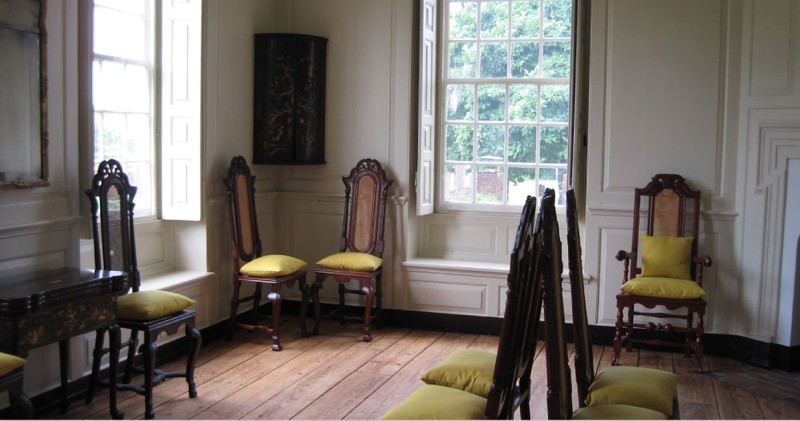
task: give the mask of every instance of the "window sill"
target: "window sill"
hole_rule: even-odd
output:
[[[144,291],[149,290],[175,290],[184,289],[189,287],[202,285],[203,281],[207,278],[213,275],[213,272],[191,271],[173,271],[144,276],[142,276],[140,290]]]

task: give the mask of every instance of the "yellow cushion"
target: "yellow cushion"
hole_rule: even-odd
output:
[[[653,236],[641,236],[640,240],[642,252],[642,269],[641,276],[648,277],[660,277],[686,279],[690,279],[690,265],[693,237]]]
[[[464,391],[447,387],[434,385],[423,385],[402,402],[384,415],[381,419],[426,419],[430,420],[441,419],[450,420],[485,419],[486,399]]]
[[[613,366],[603,370],[596,376],[595,380],[589,387],[589,394],[586,400],[586,405],[590,407],[613,404],[628,405],[645,408],[671,416],[673,409],[673,398],[676,391],[678,376],[673,373],[660,370],[639,367]]]
[[[666,415],[660,412],[644,408],[627,405],[601,405],[581,408],[574,412],[572,419],[606,419],[610,420],[621,419],[667,419]]]
[[[304,261],[291,256],[276,254],[262,256],[247,263],[240,268],[240,273],[244,275],[259,277],[278,277],[292,274],[306,267],[307,263]]]
[[[695,281],[688,279],[683,279],[652,277],[644,277],[640,276],[623,284],[619,289],[628,294],[641,296],[667,298],[684,299],[692,299],[704,297],[706,293]]]
[[[382,264],[382,259],[376,256],[367,253],[351,252],[343,252],[331,255],[318,261],[317,265],[332,269],[339,269],[355,271],[373,271],[378,269]]]
[[[0,353],[0,376],[4,376],[9,373],[21,367],[25,364],[26,360],[17,356],[9,354],[4,353]]]
[[[461,349],[453,352],[446,358],[422,376],[421,380],[428,384],[450,387],[463,390],[477,395],[486,398],[491,385],[496,358],[496,354],[484,351],[468,349]]]
[[[167,291],[154,290],[152,291],[142,291],[128,294],[119,298],[117,302],[117,315],[119,319],[141,321],[152,320],[178,312],[187,308],[196,302],[185,296]]]

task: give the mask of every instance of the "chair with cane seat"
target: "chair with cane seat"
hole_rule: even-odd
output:
[[[232,241],[231,249],[233,290],[230,305],[230,315],[226,337],[230,341],[236,326],[242,327],[250,331],[259,330],[272,334],[272,351],[281,351],[280,335],[281,291],[283,286],[290,287],[297,283],[302,295],[300,318],[301,335],[306,337],[305,317],[308,298],[308,288],[306,284],[306,262],[294,257],[278,254],[262,255],[262,246],[259,233],[254,197],[255,191],[255,180],[244,157],[236,156],[231,159],[225,183],[226,183]],[[270,288],[267,298],[271,303],[271,325],[266,325],[260,322],[259,309],[264,284]],[[253,305],[250,315],[251,320],[244,320],[238,314],[238,305],[252,300]],[[255,287],[253,293],[244,297],[239,296],[242,282],[254,283]]]
[[[539,255],[538,251],[541,246],[538,220],[534,225],[536,202],[535,198],[529,196],[523,209],[510,264],[507,299],[497,354],[478,351],[476,356],[464,355],[451,359],[460,352],[455,352],[423,378],[426,384],[419,388],[401,403],[384,415],[385,419],[513,419],[518,408],[522,419],[531,419],[530,405],[531,373],[536,344],[538,320],[541,313],[541,297],[538,286]]]
[[[345,187],[345,201],[344,216],[341,235],[339,239],[339,251],[316,262],[315,273],[315,280],[311,287],[316,319],[312,334],[319,333],[320,315],[319,291],[325,279],[332,278],[338,283],[339,305],[335,315],[342,321],[348,320],[363,321],[363,341],[372,341],[371,329],[372,323],[380,325],[382,306],[382,278],[386,205],[388,190],[393,181],[388,178],[379,161],[370,158],[360,159],[347,177],[341,177]],[[345,313],[345,293],[365,296],[364,315],[351,316]],[[353,280],[358,282],[360,288],[352,289],[347,286]]]
[[[588,406],[595,407],[610,404],[621,404],[645,408],[663,413],[667,417],[679,419],[677,392],[677,376],[669,372],[648,368],[613,366],[596,373],[590,337],[583,279],[581,245],[574,189],[568,189],[566,197],[567,242],[571,301],[572,307],[572,329],[574,345],[574,363],[578,400],[581,408]]]
[[[197,313],[189,308],[195,300],[173,292],[154,290],[140,291],[141,283],[137,262],[134,229],[134,199],[137,188],[131,185],[119,162],[113,159],[100,162],[90,188],[85,191],[91,205],[95,265],[98,270],[119,270],[127,273],[131,291],[117,299],[117,327],[130,330],[131,336],[123,345],[113,339],[108,347],[117,347],[110,354],[116,354],[121,346],[128,346],[128,351],[123,380],[116,388],[123,390],[131,390],[145,397],[145,418],[154,419],[153,402],[153,387],[168,378],[181,377],[186,378],[189,398],[197,397],[194,375],[195,362],[201,347],[201,334],[195,326]],[[174,334],[183,325],[188,344],[188,354],[185,372],[164,372],[156,368],[157,338],[162,333]],[[99,373],[102,356],[111,350],[103,347],[105,329],[97,330],[87,402],[93,398],[94,384],[99,383]],[[143,373],[143,384],[131,384],[133,372]],[[145,339],[137,353],[140,331]],[[123,417],[115,413],[114,417]]]
[[[633,342],[640,342],[661,345],[683,346],[685,355],[694,353],[697,372],[702,372],[704,317],[706,306],[706,293],[703,287],[703,268],[711,266],[712,262],[710,256],[699,256],[697,252],[700,212],[700,191],[692,190],[679,174],[656,174],[644,188],[635,188],[631,250],[619,250],[615,258],[624,263],[621,291],[616,297],[617,305],[617,316],[613,346],[614,353],[613,364],[618,365],[623,345],[630,352]],[[634,316],[670,319],[682,319],[686,321],[685,327],[674,326],[670,323],[635,322]],[[639,310],[634,306],[641,306],[651,309],[660,306],[669,310],[685,309],[684,314]],[[683,338],[677,343],[668,339],[672,332],[684,332]],[[661,337],[654,337],[653,333],[662,333]],[[650,337],[644,337],[645,330]]]

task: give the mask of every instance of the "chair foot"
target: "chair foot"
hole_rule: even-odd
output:
[[[282,345],[281,345],[278,337],[277,336],[273,336],[273,340],[272,349],[274,351],[281,351],[282,349]]]

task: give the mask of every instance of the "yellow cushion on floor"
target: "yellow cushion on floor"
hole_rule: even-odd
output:
[[[121,297],[117,300],[117,316],[119,319],[143,321],[152,320],[184,310],[196,302],[185,296],[167,291],[155,290],[152,291],[142,291],[128,294]]]
[[[619,289],[628,294],[640,296],[682,299],[694,299],[703,297],[707,294],[696,282],[690,279],[684,279],[653,277],[643,277],[641,276],[624,283]]]
[[[351,252],[343,252],[331,255],[319,260],[316,264],[327,268],[356,271],[374,271],[381,267],[382,263],[382,258],[367,253]]]
[[[666,415],[660,412],[644,408],[627,405],[600,405],[596,406],[580,408],[573,414],[572,419],[581,419],[590,420],[599,419],[606,420],[629,419],[667,419]]]
[[[4,353],[0,353],[0,376],[3,376],[21,367],[25,364],[26,360],[17,356],[9,354]]]
[[[288,255],[273,254],[259,257],[247,263],[240,268],[240,273],[244,275],[259,277],[278,277],[292,274],[306,267],[307,263],[300,259]]]
[[[450,387],[466,391],[487,398],[491,386],[496,358],[496,354],[480,350],[466,349],[461,349],[453,352],[446,358],[422,376],[421,380],[428,384]]]
[[[427,384],[421,387],[411,394],[408,398],[385,414],[381,419],[392,419],[407,420],[412,419],[421,420],[425,419],[432,420],[450,420],[485,419],[486,399],[465,391],[447,387]]]
[[[612,366],[601,371],[589,387],[589,394],[586,400],[586,405],[590,407],[613,404],[629,405],[652,410],[660,412],[668,416],[672,416],[673,406],[673,399],[677,389],[678,376],[673,373],[660,370],[640,367]]]

